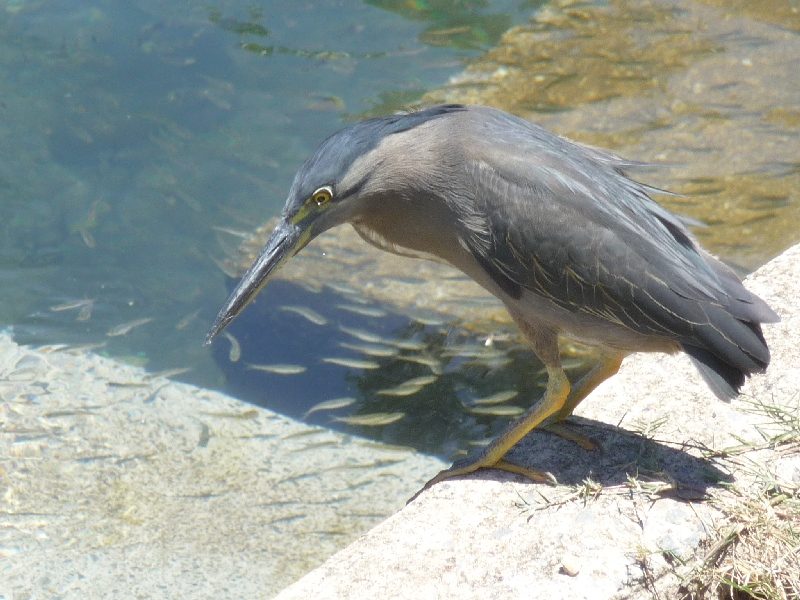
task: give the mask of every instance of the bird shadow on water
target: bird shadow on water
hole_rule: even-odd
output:
[[[354,316],[334,309],[341,300],[327,293],[312,293],[285,282],[274,282],[269,291],[228,328],[241,348],[241,357],[231,363],[231,341],[215,340],[214,355],[227,375],[227,390],[242,399],[304,421],[317,401],[352,395],[352,404],[328,414],[324,410],[311,414],[312,423],[388,443],[410,446],[448,461],[480,441],[497,437],[511,417],[472,414],[479,403],[464,398],[485,396],[506,389],[520,393],[513,401],[521,411],[537,401],[546,379],[537,382],[535,357],[512,344],[489,357],[503,359],[503,368],[480,367],[454,359],[445,357],[450,350],[468,349],[473,352],[483,345],[477,340],[428,333],[430,328],[400,327],[408,320],[392,314],[354,322]],[[695,500],[707,497],[709,489],[734,480],[714,459],[701,456],[691,445],[660,441],[652,426],[644,435],[599,421],[570,416],[569,428],[596,443],[596,450],[590,451],[547,431],[533,430],[506,455],[510,462],[552,474],[560,485],[583,485],[589,481],[604,487],[641,485],[681,499]],[[428,345],[422,350],[399,350],[409,356],[369,357],[350,352],[348,358],[373,360],[377,369],[360,371],[325,363],[326,355],[345,356],[341,341],[354,341],[339,330],[343,318],[348,326],[363,327],[372,334],[383,336],[383,344],[402,342],[407,335]],[[413,378],[433,374],[428,366],[405,360],[417,354],[440,359],[444,373],[412,395],[380,395]],[[375,427],[347,425],[348,417],[404,416],[398,421]],[[283,375],[251,368],[258,363],[278,363],[285,368],[295,365],[307,370],[299,374]],[[294,310],[312,309],[326,324],[310,324]],[[511,475],[495,470],[480,470],[477,477],[507,478]],[[487,409],[507,407],[491,403]],[[336,415],[347,416],[337,422]]]

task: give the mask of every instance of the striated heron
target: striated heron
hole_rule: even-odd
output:
[[[443,261],[459,269],[501,300],[549,372],[545,396],[478,454],[458,461],[425,485],[482,468],[499,468],[542,481],[545,474],[507,462],[503,456],[534,427],[546,428],[588,447],[592,444],[563,427],[563,422],[589,393],[618,370],[624,357],[633,352],[686,352],[719,399],[735,398],[748,375],[764,372],[771,357],[760,326],[779,319],[763,300],[747,291],[733,271],[702,249],[682,220],[655,203],[648,192],[659,191],[628,178],[625,170],[642,165],[600,149],[577,144],[500,110],[478,106],[446,105],[406,114],[368,120],[350,126],[326,139],[296,174],[280,223],[217,317],[206,343],[220,333],[252,300],[276,269],[322,232],[348,221],[367,242],[390,252]],[[559,335],[602,349],[602,358],[593,369],[572,385],[562,369],[558,346]]]

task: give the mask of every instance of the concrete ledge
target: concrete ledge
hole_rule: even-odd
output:
[[[783,320],[764,329],[773,357],[767,375],[751,378],[738,400],[727,405],[715,399],[684,356],[638,355],[628,358],[618,376],[604,383],[579,409],[587,434],[601,442],[602,452],[589,453],[546,433],[531,434],[514,449],[513,461],[550,470],[562,484],[555,486],[533,484],[497,471],[480,472],[474,476],[441,483],[278,595],[278,599],[471,598],[516,598],[536,596],[555,598],[649,598],[656,591],[672,598],[680,585],[681,570],[675,566],[701,554],[704,540],[714,537],[725,523],[721,509],[730,488],[744,490],[758,483],[757,473],[768,473],[791,490],[800,486],[800,454],[796,448],[779,454],[761,444],[768,417],[758,409],[761,402],[797,411],[800,369],[797,333],[800,328],[800,246],[795,246],[750,276],[747,286],[767,300]],[[744,457],[713,457],[712,451],[744,442],[757,446]]]

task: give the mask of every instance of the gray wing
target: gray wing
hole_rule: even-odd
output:
[[[731,272],[715,260],[710,264],[682,222],[647,196],[647,188],[627,178],[622,170],[631,164],[610,153],[572,143],[525,122],[524,130],[489,145],[466,163],[474,204],[472,214],[466,219],[462,239],[492,279],[509,295],[519,299],[524,288],[540,295],[568,311],[587,314],[641,333],[667,337],[689,346],[702,348],[748,373],[762,370],[770,359],[757,323],[774,320],[775,316],[763,301],[748,292]]]

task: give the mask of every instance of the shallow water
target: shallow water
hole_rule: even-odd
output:
[[[710,222],[699,234],[710,249],[747,272],[800,238],[800,110],[797,68],[799,21],[785,2],[635,0],[583,3],[560,1],[537,13],[544,20],[502,33],[536,13],[537,1],[376,0],[163,2],[156,0],[0,0],[0,325],[11,325],[17,342],[31,344],[88,344],[95,351],[259,404],[298,419],[452,459],[486,443],[542,393],[546,375],[499,305],[455,273],[418,264],[384,263],[342,235],[318,240],[292,261],[210,348],[201,346],[210,325],[255,248],[239,251],[251,232],[279,213],[295,170],[322,139],[355,118],[390,113],[419,99],[481,101],[523,114],[560,133],[664,166],[641,175],[644,181],[687,195],[658,198],[673,209]],[[324,558],[305,549],[308,524],[265,550],[278,556],[285,541],[296,573]],[[331,440],[301,443],[281,439],[285,451],[313,453],[327,469]],[[578,378],[592,357],[581,348],[565,347],[567,376]],[[238,459],[208,464],[219,481],[240,469]],[[344,543],[343,531],[325,527],[324,547],[330,551]],[[337,501],[320,492],[318,503],[338,513]],[[384,515],[357,515],[364,530]],[[210,443],[209,427],[201,422],[200,447]],[[254,411],[229,411],[230,418],[252,419]],[[36,385],[24,399],[34,402],[44,388]],[[254,526],[269,512],[259,504]],[[708,17],[722,6],[726,19]]]
[[[0,115],[0,276],[3,294],[0,323],[13,325],[19,343],[104,343],[98,351],[156,370],[191,367],[180,379],[217,388],[226,380],[201,342],[225,293],[225,276],[215,263],[237,239],[235,231],[246,231],[279,212],[295,170],[321,139],[362,114],[388,114],[442,83],[468,60],[497,41],[504,30],[530,16],[531,2],[398,2],[322,1],[219,2],[180,4],[151,1],[9,0],[0,3],[0,75],[4,84]],[[73,309],[53,310],[79,300],[91,301]]]
[[[354,118],[390,113],[423,97],[487,102],[521,113],[572,137],[611,148],[631,158],[666,163],[643,180],[688,195],[659,198],[671,207],[711,223],[698,233],[711,249],[748,271],[799,238],[797,76],[787,68],[798,46],[796,18],[788,15],[775,22],[746,3],[688,3],[608,2],[546,9],[539,24],[502,33],[535,13],[537,3],[522,0],[497,2],[215,2],[182,6],[153,1],[116,2],[9,0],[0,3],[0,72],[4,92],[0,105],[0,272],[3,294],[0,316],[21,343],[103,344],[97,351],[156,370],[189,368],[179,379],[227,392],[299,418],[320,402],[351,397],[357,401],[309,413],[306,420],[452,458],[499,431],[517,407],[527,407],[541,392],[540,365],[504,322],[494,326],[497,340],[485,347],[486,332],[445,313],[415,319],[385,301],[364,305],[361,290],[331,281],[274,282],[210,350],[201,344],[233,281],[223,270],[247,233],[279,212],[295,170],[322,139]],[[476,410],[475,402],[511,389],[520,396]],[[380,357],[341,343],[392,346],[397,352]],[[457,298],[482,314],[502,310],[481,298]],[[359,248],[340,252],[339,263],[358,269]],[[721,5],[728,8],[727,30],[708,16]],[[764,78],[755,84],[739,71],[755,66]],[[309,308],[326,321],[322,326],[301,314]],[[478,62],[467,76],[458,75],[470,59]],[[433,375],[431,384],[408,383]]]
[[[533,22],[510,30],[496,47],[472,63],[464,74],[426,96],[427,102],[478,102],[500,107],[530,119],[569,138],[613,150],[625,157],[651,164],[657,168],[631,170],[636,179],[676,194],[656,196],[664,206],[708,225],[693,230],[706,247],[745,274],[800,240],[800,78],[797,67],[800,56],[800,9],[795,3],[779,1],[747,2],[736,0],[612,0],[598,3],[552,2],[538,12]]]

